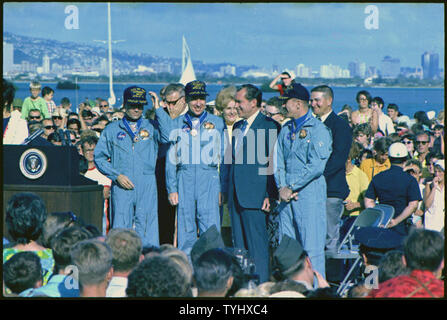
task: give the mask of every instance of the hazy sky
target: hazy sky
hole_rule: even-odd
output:
[[[251,4],[223,3],[112,3],[112,39],[127,41],[118,43],[113,48],[136,52],[142,52],[160,56],[181,58],[182,34],[186,37],[193,60],[201,60],[207,63],[227,62],[242,65],[253,64],[268,68],[275,64],[282,68],[295,68],[299,62],[317,69],[319,65],[331,63],[346,67],[350,61],[358,60],[380,68],[380,62],[385,55],[400,58],[402,66],[420,66],[422,53],[427,50],[439,53],[440,67],[444,66],[444,4],[340,3],[255,3]],[[94,39],[107,40],[107,3],[58,3],[44,2],[39,3],[4,3],[3,14],[4,31],[29,36],[49,38],[62,41],[76,41],[93,44]],[[64,11],[69,4],[78,7],[79,29],[65,29],[65,22],[69,14]],[[365,20],[371,23],[372,12],[364,13],[367,5],[375,5],[378,10],[378,29],[365,28]]]

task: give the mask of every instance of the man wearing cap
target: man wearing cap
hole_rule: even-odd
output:
[[[311,261],[307,253],[298,241],[285,235],[284,235],[278,247],[273,254],[273,274],[277,281],[282,281],[287,279],[302,283],[308,291],[314,290],[314,284],[317,284],[318,288],[330,287],[329,285],[322,275],[318,271],[314,269]]]
[[[157,186],[155,176],[155,168],[158,150],[159,134],[148,120],[142,118],[143,109],[147,102],[145,89],[134,86],[126,88],[123,95],[123,103],[125,107],[125,117],[121,120],[110,123],[103,131],[94,152],[95,163],[100,172],[112,180],[112,228],[125,228],[132,229],[135,225],[135,230],[141,238],[144,246],[159,246],[157,203]]]
[[[327,162],[332,152],[332,139],[329,129],[318,120],[312,116],[309,106],[309,94],[306,88],[296,83],[293,87],[285,92],[283,96],[288,115],[292,120],[285,124],[279,135],[277,144],[275,180],[279,190],[280,200],[286,204],[280,213],[280,235],[286,235],[299,241],[308,253],[314,269],[325,277],[325,256],[324,251],[326,236],[326,207],[321,204],[326,204],[326,183],[323,173]]]
[[[221,182],[218,167],[223,161],[223,134],[224,124],[222,119],[205,111],[207,94],[205,82],[195,80],[185,85],[185,98],[189,109],[186,113],[173,119],[161,115],[165,112],[161,109],[157,109],[156,113],[163,142],[171,142],[166,158],[166,184],[169,202],[174,206],[178,206],[177,211],[177,246],[189,256],[192,247],[200,234],[204,233],[209,228],[215,224],[220,231],[220,215],[219,206],[221,202]]]
[[[310,100],[314,114],[329,128],[332,138],[332,152],[327,162],[324,172],[324,176],[326,180],[327,188],[326,213],[327,213],[327,227],[326,250],[331,251],[336,249],[339,237],[340,220],[344,210],[344,206],[343,202],[348,196],[350,192],[346,177],[346,169],[345,165],[347,160],[352,143],[352,131],[348,123],[335,113],[333,112],[332,107],[334,97],[333,90],[324,84],[313,88],[311,91],[311,96]]]
[[[403,171],[404,164],[408,158],[408,151],[406,147],[403,143],[397,142],[391,145],[388,151],[391,165],[390,169],[382,172],[374,176],[365,194],[365,208],[374,207],[376,198],[380,204],[387,204],[393,206],[395,210],[394,218],[390,222],[387,227],[392,228],[403,235],[407,235],[411,224],[411,215],[417,208],[419,200],[422,200],[418,183],[415,178]]]

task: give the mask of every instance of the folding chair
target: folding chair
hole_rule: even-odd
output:
[[[327,258],[348,260],[346,259],[355,259],[353,264],[344,278],[337,290],[337,294],[342,294],[349,284],[348,282],[349,278],[359,262],[361,261],[361,257],[358,251],[358,245],[353,245],[354,237],[354,232],[358,229],[362,227],[374,226],[376,227],[380,225],[384,217],[384,211],[381,209],[373,207],[375,208],[368,208],[363,210],[358,216],[343,239],[335,252],[331,251],[326,251],[326,256]]]
[[[386,228],[389,223],[394,216],[395,210],[391,205],[383,204],[376,204],[374,208],[379,209],[380,209],[384,212],[384,216],[383,219],[380,224],[380,227],[384,227]]]

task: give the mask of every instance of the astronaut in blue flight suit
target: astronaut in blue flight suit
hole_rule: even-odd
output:
[[[112,228],[122,228],[135,229],[141,238],[144,246],[159,246],[157,203],[157,187],[155,175],[155,169],[158,151],[159,133],[147,119],[142,118],[143,109],[147,102],[145,89],[133,86],[125,89],[123,96],[123,104],[126,110],[124,118],[109,124],[103,131],[94,152],[95,164],[102,173],[112,180]]]
[[[275,170],[274,175],[282,203],[280,213],[279,234],[280,238],[285,235],[300,241],[310,258],[314,270],[318,272],[325,278],[325,263],[326,215],[326,183],[323,174],[326,163],[332,151],[332,139],[329,129],[321,122],[313,117],[308,104],[309,100],[309,94],[306,88],[297,83],[285,93],[283,97],[290,121],[284,125],[278,137],[276,149]]]
[[[178,247],[188,255],[199,235],[203,233],[214,224],[220,231],[220,205],[222,200],[221,189],[221,180],[218,168],[223,161],[224,142],[222,138],[224,127],[223,119],[205,111],[207,94],[205,82],[195,80],[185,85],[185,96],[188,107],[188,112],[172,120],[162,109],[156,109],[156,116],[159,123],[162,142],[168,139],[171,143],[166,160],[166,182],[169,200],[172,206],[178,205],[177,212],[177,238]]]

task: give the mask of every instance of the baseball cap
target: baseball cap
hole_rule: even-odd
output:
[[[134,86],[132,86],[125,89],[123,95],[123,103],[124,105],[129,104],[147,105],[146,93],[146,90],[140,87]]]
[[[390,145],[388,152],[389,153],[389,157],[396,158],[404,158],[408,157],[408,151],[406,147],[403,143],[400,142],[396,142]]]
[[[310,96],[308,90],[303,86],[299,83],[292,83],[292,85],[288,88],[287,88],[282,96],[280,96],[281,99],[286,100],[292,98],[294,98],[305,101],[309,101]]]
[[[206,91],[206,84],[203,82],[198,80],[194,80],[186,84],[185,89],[185,95],[188,96],[205,96],[209,94]]]

